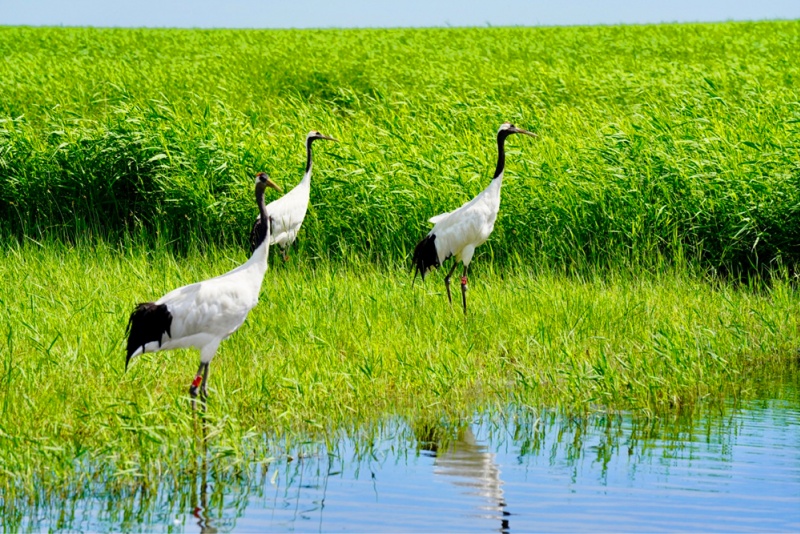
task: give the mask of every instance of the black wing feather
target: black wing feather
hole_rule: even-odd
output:
[[[429,234],[419,242],[415,248],[412,261],[415,268],[414,279],[419,273],[423,280],[428,270],[432,268],[438,268],[440,264],[435,244],[436,235]]]
[[[171,325],[173,318],[166,304],[158,304],[151,302],[138,304],[130,316],[126,331],[128,335],[127,346],[126,369],[134,352],[148,343],[154,341],[161,342],[164,333],[171,337]]]

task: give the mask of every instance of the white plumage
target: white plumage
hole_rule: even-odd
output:
[[[154,302],[139,304],[130,316],[128,326],[129,334],[127,348],[126,369],[131,360],[142,353],[193,347],[200,350],[200,367],[190,389],[192,397],[196,396],[198,387],[202,381],[202,395],[206,394],[208,366],[216,353],[220,343],[238,329],[258,302],[263,278],[267,269],[269,229],[268,223],[262,228],[260,242],[247,262],[223,275],[173,290]],[[265,187],[278,188],[265,173],[259,173],[256,178],[256,200],[264,220],[269,221],[263,199]]]
[[[288,259],[287,251],[296,238],[305,217],[309,203],[312,167],[312,142],[319,139],[338,141],[332,137],[326,136],[317,131],[310,131],[305,140],[307,155],[307,161],[305,173],[300,183],[285,195],[269,204],[267,210],[272,221],[270,245],[275,244],[281,246],[284,262]],[[259,225],[260,217],[255,224]]]
[[[285,250],[294,242],[306,215],[310,197],[310,172],[305,174],[300,183],[285,195],[268,205],[268,213],[272,214],[273,223],[270,244],[276,244]]]
[[[213,357],[220,342],[238,329],[244,322],[249,312],[257,304],[261,286],[267,266],[268,247],[259,247],[246,263],[229,272],[214,278],[175,289],[156,301],[156,305],[166,305],[173,318],[171,325],[171,334],[163,333],[161,340],[149,342],[132,354],[132,358],[144,352],[195,347],[200,349],[202,363],[209,363]]]
[[[455,257],[452,268],[445,278],[445,282],[448,298],[452,304],[450,289],[450,279],[458,263],[463,262],[464,271],[461,281],[463,308],[466,314],[467,271],[476,248],[487,241],[493,230],[500,205],[500,196],[505,164],[504,142],[509,135],[518,133],[535,136],[533,133],[516,127],[508,122],[500,126],[497,137],[498,149],[498,161],[493,179],[487,187],[475,197],[454,211],[440,214],[428,219],[435,226],[416,247],[414,252],[415,278],[418,273],[424,278],[429,269],[441,266],[449,257]]]
[[[488,187],[471,200],[454,211],[445,213],[433,217],[428,221],[435,225],[429,234],[436,235],[436,248],[438,259],[440,264],[450,257],[455,256],[457,262],[463,262],[465,266],[469,266],[476,247],[484,243],[492,233],[499,210],[502,175],[493,180]]]

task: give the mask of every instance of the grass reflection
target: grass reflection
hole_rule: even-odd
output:
[[[321,530],[342,520],[335,509],[341,505],[342,488],[369,486],[376,502],[385,503],[393,491],[407,483],[406,479],[383,475],[400,470],[426,479],[428,485],[443,482],[452,488],[453,498],[469,504],[468,517],[495,522],[497,531],[509,532],[518,508],[529,504],[509,499],[503,474],[512,466],[499,464],[498,456],[514,458],[517,464],[535,461],[564,475],[564,486],[581,487],[588,468],[594,484],[603,488],[615,483],[610,476],[624,463],[628,486],[640,484],[639,472],[657,466],[666,474],[695,464],[709,476],[724,477],[733,462],[732,450],[748,427],[786,426],[798,420],[795,389],[774,391],[776,400],[706,410],[698,408],[657,418],[614,412],[572,417],[556,411],[515,406],[499,411],[481,411],[470,417],[454,418],[388,419],[331,436],[327,441],[290,442],[263,436],[249,444],[251,457],[262,459],[233,469],[224,452],[215,448],[214,421],[198,415],[192,448],[188,450],[182,469],[163,473],[156,484],[120,485],[99,466],[76,465],[76,469],[93,474],[79,484],[61,488],[39,487],[31,498],[5,494],[2,503],[3,525],[11,530],[148,530],[158,527],[170,532],[196,527],[201,532],[228,532],[252,515],[282,527],[303,526]],[[431,510],[419,509],[419,514],[436,513],[436,501],[431,499]]]

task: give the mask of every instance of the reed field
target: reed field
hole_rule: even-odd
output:
[[[392,416],[415,418],[453,417],[511,404],[532,410],[555,407],[571,414],[620,409],[651,417],[756,397],[797,376],[798,310],[794,273],[800,254],[800,21],[615,27],[293,31],[153,30],[0,27],[0,511],[13,525],[43,502],[94,490],[130,492],[180,478],[199,452],[198,424],[216,468],[230,474],[274,453],[268,443],[320,439]],[[273,250],[258,305],[240,330],[223,343],[211,366],[207,412],[192,413],[187,390],[199,361],[194,350],[141,355],[125,373],[124,328],[135,303],[156,299],[171,289],[223,273],[247,260],[247,238],[254,219],[253,174],[264,170],[287,191],[300,180],[305,162],[303,138],[313,128],[342,141],[316,145],[309,211],[288,264]],[[492,237],[478,249],[471,272],[468,317],[446,303],[441,270],[412,285],[409,253],[429,228],[427,218],[460,205],[488,185],[496,159],[496,130],[505,119],[537,133],[539,138],[509,139],[501,209]]]
[[[301,142],[312,127],[342,140],[339,145],[318,147],[310,213],[301,240],[306,256],[338,259],[362,256],[383,264],[403,263],[433,214],[451,210],[487,185],[494,165],[496,130],[505,119],[538,133],[539,139],[511,140],[502,207],[494,236],[481,253],[500,263],[543,262],[576,267],[669,261],[686,257],[715,269],[744,271],[778,262],[792,266],[800,256],[799,72],[800,22],[562,28],[267,31],[0,28],[0,234],[6,238],[54,236],[69,241],[90,234],[120,242],[127,236],[185,244],[186,238],[225,245],[243,243],[254,216],[249,185],[255,171],[264,170],[285,187],[299,182],[305,160]]]

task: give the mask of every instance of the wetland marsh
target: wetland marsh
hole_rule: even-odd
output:
[[[274,456],[254,463],[233,477],[203,448],[180,480],[165,480],[126,494],[104,491],[103,484],[34,505],[23,503],[6,516],[24,530],[138,531],[209,532],[277,530],[312,532],[354,531],[359,532],[434,531],[442,532],[583,531],[680,531],[761,532],[794,531],[800,526],[800,453],[795,446],[800,438],[800,415],[796,382],[771,389],[772,400],[753,400],[708,410],[692,410],[664,418],[641,418],[629,413],[610,413],[571,418],[550,411],[514,406],[453,420],[389,418],[351,432],[334,433],[327,443],[312,440],[291,445],[262,436]],[[201,427],[197,440],[209,437]]]
[[[579,28],[275,31],[0,28],[0,522],[11,530],[206,530],[265,525],[287,530],[454,529],[584,529],[796,529],[798,331],[796,281],[800,236],[800,93],[797,89],[800,22],[779,22]],[[258,304],[240,330],[223,344],[211,367],[209,404],[203,415],[192,412],[186,389],[198,358],[191,350],[145,355],[124,370],[124,327],[133,306],[182,285],[223,273],[244,262],[253,219],[252,176],[262,169],[287,190],[300,180],[304,162],[302,139],[314,127],[342,141],[316,150],[310,209],[289,263],[282,264],[274,250]],[[471,276],[469,317],[447,305],[440,270],[413,285],[408,256],[433,215],[454,208],[487,185],[494,164],[496,127],[506,119],[539,134],[527,144],[509,142],[502,205],[493,235],[478,251]],[[447,450],[455,460],[504,479],[503,503],[447,465]]]

